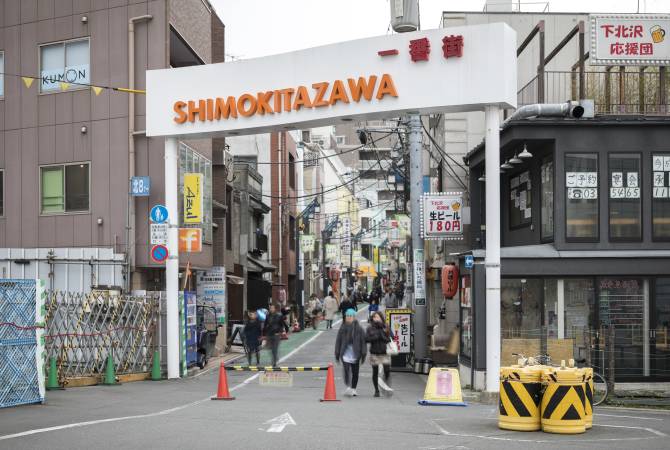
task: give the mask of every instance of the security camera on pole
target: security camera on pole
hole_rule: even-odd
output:
[[[414,357],[416,361],[426,357],[427,341],[426,331],[427,325],[427,318],[425,288],[425,277],[415,275],[418,273],[425,273],[423,269],[424,261],[424,242],[421,236],[420,226],[421,222],[420,214],[421,198],[423,191],[423,181],[422,128],[420,114],[409,114],[407,118],[410,161],[410,192],[412,245],[413,295],[414,319],[416,332],[414,338]],[[415,31],[420,28],[418,4],[418,0],[392,0],[390,4],[391,8],[391,23],[394,30],[399,33]]]

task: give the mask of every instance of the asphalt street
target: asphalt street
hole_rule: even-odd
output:
[[[416,404],[423,394],[426,377],[412,374],[394,373],[391,380],[395,393],[391,398],[374,398],[370,366],[366,363],[362,368],[357,398],[344,397],[341,367],[335,368],[339,402],[321,403],[326,376],[325,372],[293,373],[293,387],[259,386],[258,374],[246,372],[228,372],[229,384],[236,399],[228,402],[209,400],[216,390],[217,370],[206,371],[194,378],[172,381],[130,383],[115,387],[100,386],[49,392],[47,404],[0,410],[0,449],[67,449],[180,448],[367,449],[492,449],[504,446],[516,449],[562,449],[566,447],[584,449],[667,449],[670,432],[670,413],[661,411],[597,408],[592,430],[582,435],[567,436],[533,432],[528,433],[504,431],[497,428],[497,408],[491,405],[471,404],[466,407],[427,407]],[[282,365],[318,366],[332,361],[336,330],[316,332],[283,361]]]

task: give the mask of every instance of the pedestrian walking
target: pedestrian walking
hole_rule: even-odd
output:
[[[279,311],[279,307],[275,304],[271,304],[269,308],[269,312],[265,321],[264,334],[271,349],[272,357],[272,366],[276,368],[278,360],[279,346],[282,332],[288,332],[289,328],[284,319],[284,316]]]
[[[374,397],[380,397],[379,382],[379,365],[383,367],[384,378],[383,383],[384,392],[391,396],[393,391],[389,388],[390,382],[390,357],[387,353],[387,345],[391,340],[389,331],[385,324],[381,313],[378,311],[372,314],[372,319],[367,328],[366,333],[366,340],[370,345],[370,353],[369,360],[372,367],[372,379],[375,390]]]
[[[393,291],[390,287],[386,287],[386,291],[382,301],[384,308],[395,308],[396,306],[396,297]]]
[[[256,311],[247,311],[247,320],[245,323],[242,333],[242,338],[249,366],[252,364],[252,355],[255,354],[256,358],[256,364],[260,365],[260,349],[262,333],[261,322],[258,320]]]
[[[328,296],[324,300],[324,304],[326,324],[326,329],[332,329],[332,324],[336,314],[339,308],[338,300],[333,296],[333,292],[329,290]]]
[[[310,314],[311,324],[313,329],[316,330],[318,326],[318,323],[322,313],[322,306],[316,295],[317,294],[312,294],[308,303],[308,313]]]
[[[358,383],[360,364],[365,362],[367,350],[364,330],[356,319],[356,311],[353,309],[348,309],[345,313],[345,319],[338,332],[335,345],[335,358],[337,363],[342,362],[344,373],[344,380],[347,387],[344,395],[351,396],[357,396],[356,388]]]
[[[377,298],[371,298],[370,303],[368,307],[368,320],[371,320],[372,316],[372,314],[378,311],[379,311],[379,304]]]
[[[340,303],[339,308],[339,309],[341,313],[343,321],[345,317],[345,312],[349,309],[354,309],[355,311],[357,310],[355,306],[350,299],[350,298],[345,296],[344,300]]]

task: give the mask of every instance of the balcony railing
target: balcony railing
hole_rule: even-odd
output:
[[[659,68],[649,68],[634,71],[608,67],[598,71],[584,72],[584,98],[594,100],[596,114],[603,115],[669,115],[668,97],[670,99],[670,84],[666,82],[666,74],[659,72]],[[575,71],[545,71],[544,76],[544,103],[560,103],[569,100],[579,100],[579,74]],[[518,106],[538,103],[538,76],[534,76],[518,93],[517,98]]]

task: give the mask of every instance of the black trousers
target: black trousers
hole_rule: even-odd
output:
[[[344,379],[346,385],[351,388],[356,389],[358,381],[359,375],[360,363],[348,363],[343,361]]]
[[[379,372],[379,366],[377,365],[373,365],[372,368],[372,379],[375,390],[375,392],[379,392],[378,380]],[[388,382],[390,375],[390,365],[383,365],[384,377],[385,382]]]
[[[268,343],[270,346],[272,354],[272,367],[276,367],[278,362],[278,358],[279,346],[281,337],[280,334],[275,334],[267,336]]]

